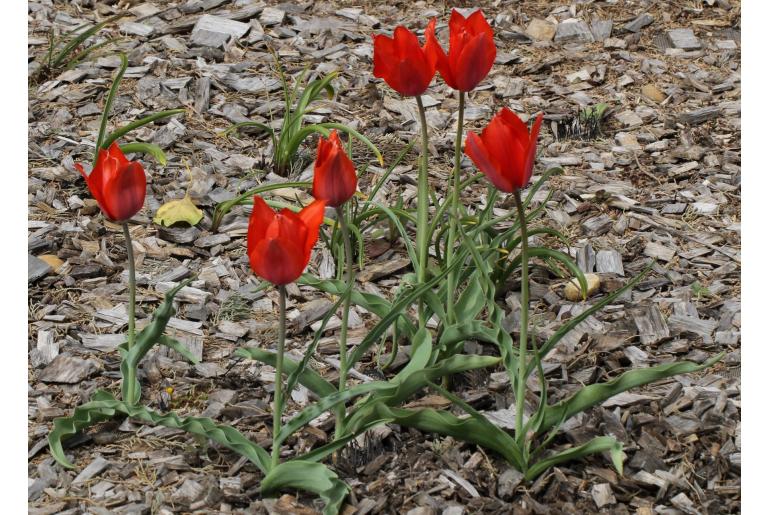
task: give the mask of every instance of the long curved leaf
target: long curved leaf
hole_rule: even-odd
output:
[[[394,170],[400,163],[406,155],[413,147],[417,140],[415,139],[408,143],[395,159],[393,163],[390,164],[387,169],[370,190],[365,203],[366,204],[372,201],[381,187],[388,179]]]
[[[582,388],[568,398],[546,408],[541,426],[535,430],[538,434],[548,430],[561,420],[565,420],[602,402],[619,393],[669,377],[680,374],[697,372],[710,367],[719,361],[724,356],[724,352],[700,364],[687,361],[662,364],[652,367],[627,371],[609,382],[589,385]]]
[[[160,414],[140,405],[130,406],[123,402],[116,400],[108,391],[98,390],[93,396],[91,401],[75,409],[74,416],[57,418],[54,422],[54,428],[48,436],[52,454],[57,461],[65,467],[71,468],[74,466],[64,457],[61,447],[61,441],[94,423],[111,417],[119,413],[154,424],[183,430],[190,433],[206,437],[246,457],[264,473],[269,470],[270,458],[267,452],[260,446],[249,440],[238,431],[230,426],[217,424],[209,418],[201,417],[180,417],[174,413]]]
[[[66,59],[68,55],[84,42],[87,39],[95,34],[108,24],[113,22],[127,15],[129,13],[119,13],[93,26],[87,30],[71,38],[61,50],[51,60],[50,65],[55,68],[59,66]],[[79,30],[86,27],[88,24],[83,24],[67,34],[73,34]]]
[[[68,70],[73,68],[82,62],[93,53],[100,49],[123,41],[126,38],[116,37],[92,45],[77,53],[66,63],[65,68]]]
[[[71,469],[75,468],[75,465],[68,460],[64,453],[63,446],[63,441],[89,427],[106,420],[113,418],[117,411],[111,406],[92,401],[75,408],[72,416],[68,417],[59,417],[54,420],[52,429],[47,436],[52,457],[62,466]]]
[[[478,320],[471,320],[473,321],[459,323],[448,326],[444,328],[439,339],[439,348],[450,348],[467,340],[475,340],[494,344],[498,343],[497,335],[498,330],[490,326],[489,322]]]
[[[430,332],[425,327],[421,327],[411,340],[411,357],[407,365],[390,381],[395,382],[399,382],[413,373],[423,369],[429,362],[432,352],[432,340]]]
[[[494,366],[500,363],[500,358],[491,356],[469,355],[456,354],[429,367],[411,374],[399,382],[390,384],[391,388],[385,389],[373,395],[365,402],[380,401],[392,406],[402,403],[421,388],[441,377],[476,369]],[[345,429],[354,428],[366,423],[367,415],[363,409],[366,404],[362,404],[352,411],[345,422]],[[355,429],[350,431],[355,433]]]
[[[549,258],[556,260],[566,267],[574,277],[578,279],[583,297],[585,298],[588,286],[587,281],[583,273],[570,256],[559,251],[542,247],[530,247],[527,254],[531,257]],[[512,261],[509,266],[508,270],[511,271],[521,264],[521,255],[517,255]]]
[[[304,460],[320,460],[346,445],[351,439],[367,430],[380,424],[394,421],[398,414],[412,414],[409,410],[390,409],[388,405],[399,404],[411,396],[418,390],[436,379],[445,375],[491,366],[501,362],[497,357],[471,355],[469,356],[457,355],[429,368],[410,375],[399,384],[391,384],[390,388],[384,388],[375,393],[353,409],[345,421],[344,432],[341,437],[302,456]],[[513,461],[517,459],[515,449],[509,449],[505,439],[510,437],[496,427],[485,432],[497,433],[491,438],[493,449],[500,449],[502,456],[512,456]],[[465,428],[476,429],[480,423],[461,420],[447,412],[438,412],[437,416],[459,425],[454,433],[440,433],[460,437]],[[430,432],[430,425],[411,425]],[[416,420],[422,422],[422,415],[417,415]],[[486,434],[483,430],[475,434]],[[425,410],[430,412],[435,410]]]
[[[608,436],[595,437],[595,438],[584,444],[577,447],[570,448],[548,457],[531,466],[525,473],[525,480],[530,481],[536,478],[546,470],[557,464],[578,459],[591,454],[596,454],[606,451],[610,451],[612,462],[619,474],[623,474],[623,455],[622,444],[612,437]]]
[[[535,194],[549,178],[555,175],[562,175],[564,172],[562,167],[558,166],[547,169],[541,176],[538,181],[529,188],[528,193],[523,203],[525,207],[530,204]]]
[[[403,213],[408,220],[413,222],[415,221],[408,213],[372,202],[376,207],[367,210],[363,212],[356,217],[356,223],[359,224],[369,216],[373,214],[383,213],[391,221],[398,231],[405,246],[408,255],[412,263],[413,269],[417,268],[418,259],[409,235],[396,213]]]
[[[272,135],[274,134],[274,130],[269,126],[263,123],[254,121],[246,121],[242,122],[239,122],[232,125],[217,135],[222,136],[226,136],[242,128],[251,127],[255,127],[267,132]]]
[[[299,380],[302,384],[316,393],[321,397],[335,392],[335,388],[308,367],[309,361],[314,354],[326,326],[344,300],[343,294],[326,314],[323,318],[320,327],[315,333],[313,340],[306,350],[301,361],[295,362],[284,356],[290,363],[284,367],[288,376],[285,391],[291,393]],[[258,349],[243,349],[240,355],[263,361],[270,360],[270,364],[275,367],[276,354]]]
[[[337,392],[336,388],[317,373],[311,369],[306,368],[298,375],[298,382],[303,386],[310,390],[320,397],[324,397]],[[238,348],[234,354],[238,356],[259,361],[274,367],[276,362],[276,354],[275,352],[254,348]],[[285,372],[293,374],[295,370],[299,369],[299,363],[285,355],[283,364]]]
[[[120,146],[121,151],[126,154],[131,153],[144,153],[152,155],[162,166],[166,166],[167,162],[166,156],[162,149],[157,145],[149,143],[139,142],[134,142],[121,145]]]
[[[293,156],[304,140],[313,133],[318,133],[325,137],[329,137],[330,129],[337,129],[360,141],[373,152],[381,166],[385,164],[380,152],[374,144],[367,138],[355,130],[343,124],[334,122],[325,122],[323,123],[315,124],[304,127],[296,132],[296,134],[292,134],[285,151],[287,156]]]
[[[212,223],[212,232],[216,232],[223,217],[236,205],[253,200],[254,195],[268,191],[286,188],[308,188],[312,186],[311,182],[302,181],[304,182],[287,182],[264,184],[251,189],[232,199],[220,203],[215,207]]]
[[[392,304],[383,298],[377,295],[364,292],[353,289],[351,294],[353,304],[360,306],[382,318],[392,310]],[[336,279],[321,279],[308,273],[304,273],[297,281],[298,284],[303,285],[310,286],[326,293],[337,295],[342,295],[345,291],[347,287],[345,281]]]
[[[163,334],[158,340],[159,344],[167,347],[177,352],[191,363],[196,364],[200,362],[198,358],[194,355],[180,342],[173,338],[169,337]]]
[[[593,314],[597,312],[612,302],[625,292],[638,283],[651,269],[655,262],[651,262],[646,268],[624,286],[616,290],[578,315],[577,315],[561,326],[546,342],[538,351],[540,359],[544,359],[547,354],[555,347],[562,338],[579,324]],[[527,368],[527,376],[529,376],[536,366],[534,361],[529,361]]]
[[[310,104],[318,99],[322,91],[326,90],[329,98],[333,98],[334,90],[330,83],[338,74],[338,72],[333,72],[320,79],[316,79],[307,85],[295,108],[291,111],[291,105],[296,97],[299,85],[302,81],[307,70],[307,67],[302,73],[286,106],[287,112],[281,132],[283,141],[287,142],[293,138],[299,129]],[[289,152],[286,157],[292,156],[294,152]]]
[[[122,386],[122,398],[128,404],[137,404],[141,397],[141,387],[137,379],[133,385],[129,383],[128,378],[131,377],[128,370],[136,370],[140,362],[153,346],[157,343],[162,343],[163,333],[170,319],[176,312],[173,305],[174,296],[184,287],[191,283],[192,277],[180,283],[165,294],[164,300],[153,313],[151,322],[136,335],[136,340],[130,349],[127,341],[118,346],[122,356],[120,368],[123,379]]]
[[[99,148],[108,148],[111,144],[113,142],[135,129],[153,122],[160,119],[176,115],[177,114],[185,113],[185,109],[175,109],[158,112],[130,123],[114,131],[104,138]]]
[[[263,494],[269,494],[284,489],[293,488],[315,493],[325,502],[323,515],[337,515],[340,511],[342,505],[349,492],[349,487],[333,472],[325,466],[316,462],[301,460],[292,460],[280,464],[268,472],[266,476],[261,483],[261,490]]]
[[[406,376],[396,376],[390,381],[375,381],[350,387],[346,390],[328,395],[312,405],[305,408],[282,427],[277,439],[279,444],[295,432],[314,419],[338,404],[366,394],[373,394],[367,402],[381,400],[391,403],[397,403],[407,398],[419,389],[438,378],[453,373],[491,366],[499,363],[499,358],[488,356],[454,356],[432,367],[415,371]],[[348,420],[355,418],[356,410],[346,420],[344,427],[347,433]],[[361,422],[366,426],[366,421]]]
[[[100,121],[100,125],[97,137],[93,162],[95,167],[100,149],[105,147],[103,146],[107,124],[109,118],[112,105],[120,83],[125,72],[128,66],[128,61],[126,55],[123,53],[119,53],[121,64],[110,88],[103,109]]]
[[[515,467],[522,469],[522,458],[510,436],[495,425],[482,423],[473,418],[459,418],[449,412],[427,408],[412,410],[408,409],[391,407],[381,401],[376,401],[365,405],[366,416],[360,418],[359,421],[378,420],[382,422],[391,422],[407,427],[412,427],[428,433],[433,433],[452,437],[458,440],[469,442],[494,451]],[[350,430],[357,429],[354,425]]]
[[[460,295],[455,305],[455,315],[458,322],[463,323],[467,323],[472,322],[481,311],[487,303],[487,298],[483,282],[480,280],[471,280]]]

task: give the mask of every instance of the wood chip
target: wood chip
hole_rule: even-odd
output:
[[[48,383],[59,383],[74,384],[79,383],[87,378],[99,369],[95,361],[83,359],[64,354],[60,354],[46,367],[41,371],[37,378],[39,380]]]

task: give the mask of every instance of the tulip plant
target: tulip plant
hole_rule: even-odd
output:
[[[127,240],[130,286],[128,341],[121,346],[123,380],[122,401],[101,390],[70,417],[57,419],[49,436],[52,453],[60,464],[71,466],[63,451],[62,440],[96,422],[120,414],[205,436],[248,458],[264,474],[260,488],[265,495],[287,488],[316,492],[326,503],[324,514],[338,513],[349,489],[322,461],[335,454],[357,436],[382,423],[393,423],[473,443],[494,451],[531,480],[555,465],[607,450],[615,467],[622,474],[623,448],[612,436],[602,436],[578,446],[550,452],[549,447],[565,421],[621,392],[678,374],[698,371],[716,364],[721,354],[701,364],[676,362],[622,373],[610,381],[587,385],[557,402],[549,402],[550,388],[541,362],[572,329],[638,283],[650,266],[620,288],[573,317],[545,341],[538,341],[530,322],[529,271],[533,257],[539,259],[560,276],[565,269],[579,280],[585,299],[586,280],[570,257],[563,252],[531,244],[532,237],[543,233],[569,243],[561,233],[536,224],[546,205],[532,206],[533,196],[558,169],[546,170],[531,186],[543,113],[535,115],[531,128],[515,113],[504,106],[479,134],[468,130],[463,147],[465,97],[488,75],[496,55],[493,32],[480,10],[466,17],[453,10],[449,22],[449,52],[444,52],[435,35],[436,19],[429,20],[421,46],[416,34],[399,25],[392,36],[374,35],[374,73],[402,96],[414,97],[419,111],[421,152],[419,157],[417,206],[380,204],[373,198],[398,162],[405,158],[410,144],[365,195],[356,195],[358,181],[355,163],[343,144],[338,130],[368,143],[364,136],[336,124],[320,126],[312,183],[272,183],[246,193],[253,197],[246,244],[249,262],[255,275],[278,289],[278,330],[274,349],[240,348],[235,354],[276,368],[270,453],[233,428],[202,417],[183,417],[153,412],[139,403],[141,386],[135,372],[139,361],[154,344],[167,345],[185,354],[184,347],[162,333],[173,311],[173,296],[185,283],[169,291],[150,324],[135,336],[133,260],[127,221],[142,207],[145,189],[144,171],[139,163],[130,161],[120,151],[139,147],[117,146],[114,135],[98,138],[95,170],[85,179],[106,217],[123,224]],[[428,184],[428,129],[422,97],[437,72],[459,97],[453,169],[447,197],[440,203]],[[387,221],[402,240],[413,267],[391,300],[359,290],[354,285],[355,264],[363,268],[363,240],[379,221]],[[495,425],[451,390],[451,376],[462,372],[500,366],[506,371],[514,398],[515,422],[512,433]],[[296,282],[337,297],[300,361],[285,355],[287,285]],[[388,379],[355,384],[349,373],[373,351],[389,342],[392,357],[403,339],[410,344],[409,361],[394,374],[384,366]],[[336,386],[308,366],[330,319],[341,307],[342,321],[339,336],[340,375]],[[335,414],[335,437],[325,444],[282,461],[282,447],[293,434],[327,411]],[[338,279],[323,279],[304,273],[323,228],[326,207],[335,210],[332,236],[325,239],[339,264]],[[510,333],[503,329],[504,312],[495,299],[514,274],[520,278],[521,317],[518,331]],[[304,207],[285,207],[277,213],[260,193],[287,186],[311,189],[314,200]],[[352,305],[359,305],[379,319],[356,347],[347,349],[348,315]],[[310,84],[293,115],[289,114],[297,93],[287,94],[284,130],[299,130],[306,105],[329,85],[329,77]],[[461,417],[449,410],[403,407],[406,402],[427,388],[437,392],[466,414]],[[298,383],[313,392],[318,399],[285,421],[286,401]],[[489,180],[487,200],[484,206],[464,206],[461,192],[483,178]],[[462,354],[464,341],[481,341],[495,349],[495,355]],[[500,194],[512,195],[515,209],[496,217],[492,210]],[[481,173],[462,177],[460,164],[463,151]],[[528,397],[527,381],[534,373],[539,384],[538,394]],[[429,261],[429,248],[434,248],[435,261]],[[417,231],[414,243],[408,226]],[[242,196],[227,207],[246,201]],[[115,86],[104,109],[107,113]]]
[[[39,67],[32,77],[33,83],[48,79],[63,70],[68,70],[83,62],[88,58],[93,58],[97,51],[119,42],[122,38],[112,38],[90,45],[86,44],[87,40],[96,34],[109,24],[114,22],[125,16],[128,13],[120,13],[93,25],[83,24],[58,37],[52,27],[48,35],[48,52],[38,61]]]
[[[246,128],[256,128],[269,134],[273,148],[272,171],[281,176],[288,176],[297,159],[297,154],[302,143],[314,133],[328,138],[333,130],[342,131],[360,141],[374,153],[380,163],[383,164],[383,159],[377,147],[372,144],[370,140],[352,128],[336,122],[325,122],[303,126],[303,121],[312,104],[322,98],[324,92],[332,99],[335,92],[331,82],[339,75],[335,72],[309,82],[300,95],[299,88],[304,81],[308,68],[303,70],[292,88],[282,65],[276,54],[272,51],[284,93],[284,112],[280,131],[276,132],[272,127],[261,122],[247,121],[236,123],[220,134],[225,136]],[[246,203],[256,194],[263,193],[271,189],[260,186],[244,193],[235,198],[218,204],[213,217],[212,231],[217,231],[222,219],[235,205]]]

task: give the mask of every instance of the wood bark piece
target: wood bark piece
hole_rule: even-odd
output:
[[[625,276],[622,259],[622,257],[618,251],[612,250],[599,250],[596,255],[596,271],[599,273],[609,273],[616,274],[620,276]]]
[[[234,11],[226,10],[218,10],[211,13],[209,15],[230,20],[247,20],[253,17],[262,11],[263,6],[259,5],[248,5],[240,9]],[[175,34],[187,32],[191,28],[197,23],[201,16],[188,17],[169,24],[162,31],[163,34]]]
[[[708,106],[703,108],[688,112],[683,113],[679,115],[679,121],[684,124],[691,125],[697,125],[720,117],[722,113],[722,110],[720,106]]]
[[[652,305],[647,307],[632,311],[632,316],[638,331],[641,343],[646,345],[655,344],[670,336],[669,328],[660,311],[657,305]]]
[[[49,273],[53,270],[51,266],[42,260],[30,254],[28,256],[28,282],[34,282],[43,277]]]
[[[48,383],[61,383],[74,384],[79,383],[97,371],[98,368],[95,361],[78,358],[70,355],[60,354],[45,368],[38,374],[38,380]]]

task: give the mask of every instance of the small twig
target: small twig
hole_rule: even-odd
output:
[[[640,162],[637,153],[633,151],[633,155],[637,165],[642,173],[643,173],[654,180],[659,184],[657,185],[662,185],[663,181],[659,178],[647,170]]]

